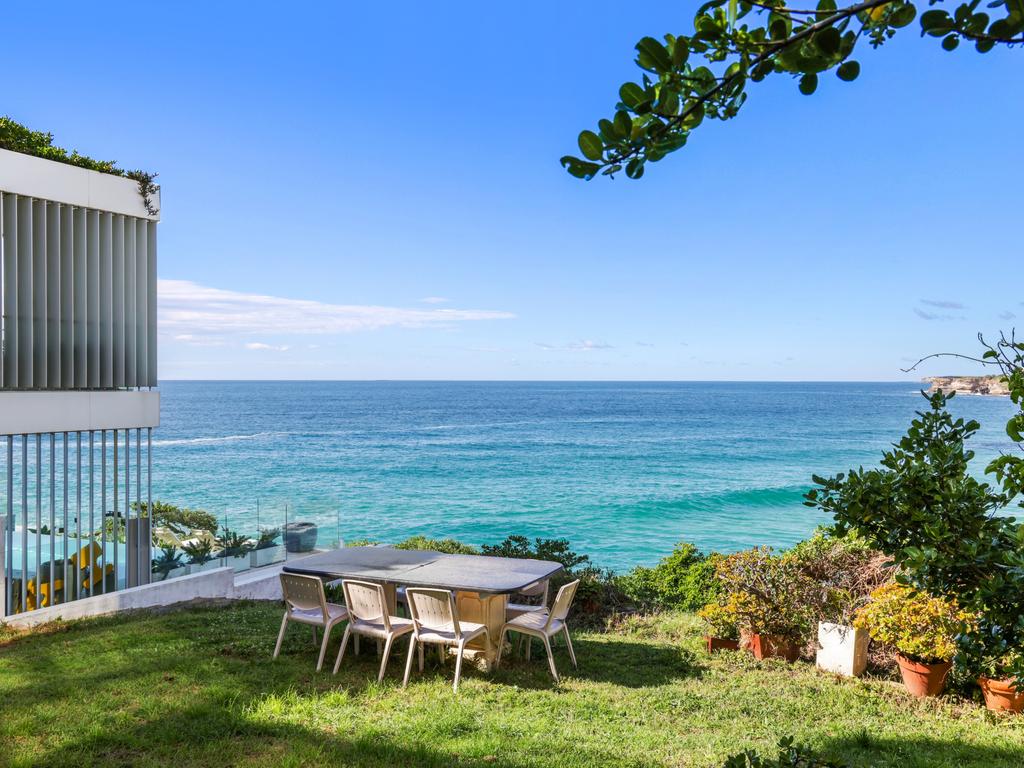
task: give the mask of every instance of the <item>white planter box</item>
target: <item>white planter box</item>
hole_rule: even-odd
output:
[[[239,556],[230,556],[221,558],[221,561],[224,567],[231,567],[234,572],[238,572],[248,570],[250,567],[250,553]]]
[[[286,557],[285,547],[282,544],[277,546],[254,550],[250,554],[250,559],[251,567],[259,567],[279,562],[284,561]]]
[[[223,567],[221,560],[216,558],[201,564],[189,564],[187,567],[189,575],[201,573]]]
[[[869,638],[867,630],[837,624],[821,622],[818,626],[818,643],[820,647],[816,655],[816,665],[820,669],[846,676],[861,676],[866,669]]]

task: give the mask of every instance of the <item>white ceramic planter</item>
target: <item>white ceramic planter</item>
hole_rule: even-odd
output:
[[[261,567],[286,560],[286,554],[284,545],[277,546],[254,550],[249,554],[251,567]]]
[[[220,559],[215,558],[202,564],[190,564],[187,566],[189,575],[200,573],[218,568],[223,567],[222,563]]]
[[[232,556],[220,558],[224,567],[231,567],[235,573],[247,570],[251,567],[250,554],[252,553],[247,553],[240,556]]]
[[[866,668],[869,636],[866,630],[843,625],[821,622],[818,626],[818,639],[819,649],[816,655],[816,666],[823,670],[846,676],[861,676]]]

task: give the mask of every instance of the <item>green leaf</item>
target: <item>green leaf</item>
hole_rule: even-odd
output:
[[[916,18],[917,10],[914,4],[906,3],[891,13],[887,22],[893,27],[900,28],[907,26]]]
[[[588,130],[584,130],[579,135],[578,142],[580,149],[585,157],[591,160],[599,161],[602,157],[604,145],[599,136],[595,133]]]
[[[640,67],[656,73],[664,73],[672,70],[672,58],[664,45],[653,37],[645,37],[635,46],[639,54],[637,61]]]
[[[598,122],[600,138],[606,143],[614,143],[621,138],[618,134],[613,122],[606,119],[600,119]]]
[[[673,66],[677,69],[681,68],[688,59],[690,51],[688,38],[682,36],[678,36],[672,46],[672,60]]]
[[[854,60],[848,60],[839,66],[837,70],[837,75],[841,80],[849,82],[854,80],[859,76],[860,70],[860,66],[858,62]]]
[[[947,51],[953,51],[959,46],[959,37],[955,34],[950,34],[944,38],[941,44],[942,48]]]
[[[817,87],[818,81],[818,76],[814,73],[806,73],[801,78],[799,82],[799,91],[805,95],[810,95],[814,93]]]
[[[615,126],[617,134],[621,135],[623,138],[628,139],[631,137],[632,129],[632,120],[627,112],[619,110],[621,111],[617,111],[613,122]]]
[[[921,27],[924,32],[930,35],[938,37],[946,34],[954,28],[954,23],[947,12],[940,10],[930,10],[921,15],[920,21]]]
[[[642,177],[644,173],[644,161],[640,158],[633,158],[626,164],[626,175],[632,179],[638,179]]]
[[[600,168],[599,164],[584,161],[572,156],[563,156],[560,161],[563,167],[572,175],[577,178],[586,179],[590,179],[597,173]]]
[[[621,86],[619,93],[620,98],[623,104],[632,109],[636,109],[636,107],[646,101],[647,97],[643,88],[635,82],[627,82]]]
[[[815,44],[822,53],[828,56],[832,56],[839,51],[842,36],[839,30],[834,27],[828,27],[817,34],[813,37]]]

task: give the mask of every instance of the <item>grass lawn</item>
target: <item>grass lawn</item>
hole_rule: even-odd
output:
[[[383,685],[375,683],[376,658],[371,650],[345,662],[338,676],[314,671],[316,652],[306,628],[292,627],[278,661],[270,659],[281,613],[273,604],[245,604],[61,624],[26,634],[0,634],[0,765],[289,766],[715,766],[727,755],[748,747],[769,750],[783,734],[859,766],[1018,768],[1024,764],[1024,718],[996,718],[972,702],[951,698],[918,703],[889,680],[850,681],[818,673],[807,664],[759,663],[743,654],[725,653],[711,658],[702,653],[697,620],[683,613],[635,621],[618,633],[577,635],[578,672],[572,673],[564,647],[556,651],[563,682],[553,686],[540,652],[529,664],[519,659],[491,676],[469,670],[457,698],[450,689],[452,666],[440,669],[436,660],[403,691],[400,686],[405,644],[399,646]],[[341,634],[338,630],[329,658],[333,661]]]

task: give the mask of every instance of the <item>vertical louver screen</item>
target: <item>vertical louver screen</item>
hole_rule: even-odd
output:
[[[138,218],[0,192],[3,289],[1,293],[3,348],[0,365],[3,390],[106,389],[156,386],[156,222]]]

